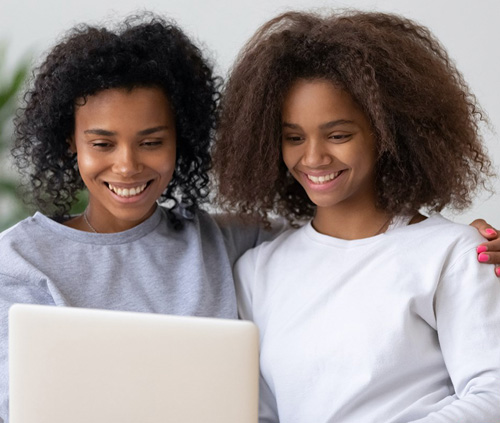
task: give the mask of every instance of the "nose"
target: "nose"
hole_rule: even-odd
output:
[[[305,148],[302,159],[302,163],[306,166],[312,168],[330,164],[332,159],[328,154],[321,140],[314,139],[310,139],[306,141],[304,146]]]
[[[113,166],[113,172],[123,177],[127,178],[139,173],[143,170],[143,166],[141,162],[139,153],[135,151],[133,147],[129,146],[125,146],[117,150],[115,154]]]

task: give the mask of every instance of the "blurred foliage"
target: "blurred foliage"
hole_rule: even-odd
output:
[[[20,96],[30,69],[31,58],[27,56],[18,63],[12,71],[5,68],[7,45],[0,42],[0,231],[9,227],[31,214],[32,211],[23,199],[28,194],[19,192],[19,174],[11,167],[12,162],[10,154],[13,138],[13,119],[20,102]],[[77,200],[71,209],[70,214],[81,214],[88,203],[88,196],[86,191],[82,191],[78,196]]]
[[[28,215],[29,211],[18,194],[17,189],[18,182],[14,171],[10,166],[10,150],[12,143],[12,134],[13,128],[12,121],[17,107],[19,103],[19,95],[28,74],[30,67],[30,61],[28,57],[19,62],[12,72],[7,70],[5,66],[7,49],[5,43],[0,43],[0,162],[2,165],[0,169],[0,231],[10,226]]]
[[[75,215],[83,213],[83,212],[87,206],[88,202],[88,192],[87,190],[83,190],[78,193],[76,202],[72,205],[70,212],[71,215]]]

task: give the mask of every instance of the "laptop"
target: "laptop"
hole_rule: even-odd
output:
[[[258,331],[253,323],[245,321],[192,317],[34,305],[16,304],[10,308],[9,319],[10,423],[256,423],[258,419]]]

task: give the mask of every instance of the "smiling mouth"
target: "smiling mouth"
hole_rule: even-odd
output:
[[[152,181],[130,188],[126,188],[116,187],[111,184],[107,183],[106,184],[109,190],[110,190],[114,193],[120,197],[127,198],[139,195],[140,194],[149,186]]]
[[[342,169],[341,171],[335,172],[317,177],[312,175],[306,174],[307,178],[312,182],[315,184],[323,184],[337,178],[343,171]]]

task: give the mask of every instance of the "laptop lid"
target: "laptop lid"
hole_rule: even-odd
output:
[[[258,418],[258,335],[256,327],[250,322],[232,320],[46,306],[17,304],[10,308],[9,323],[10,423],[157,423],[161,422],[190,423],[256,423]]]

